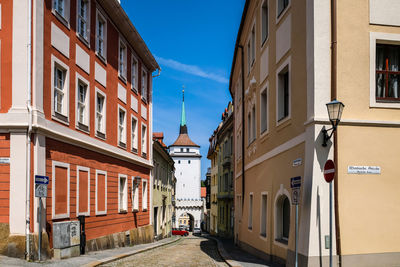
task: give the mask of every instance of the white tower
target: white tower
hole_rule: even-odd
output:
[[[200,147],[189,138],[187,129],[184,102],[184,91],[183,91],[182,114],[181,119],[179,136],[173,144],[169,146],[170,155],[175,163],[176,191],[175,196],[176,200],[175,211],[175,218],[176,226],[177,228],[180,216],[186,213],[188,214],[191,220],[191,227],[200,227],[202,209],[203,207],[201,197],[201,183],[200,179],[201,175],[201,162]]]

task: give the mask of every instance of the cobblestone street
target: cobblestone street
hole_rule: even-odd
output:
[[[189,236],[184,238],[176,243],[135,255],[110,263],[101,266],[114,266],[112,267],[121,266],[180,266],[184,267],[195,266],[228,266],[220,256],[217,249],[217,245],[214,241],[201,237]]]

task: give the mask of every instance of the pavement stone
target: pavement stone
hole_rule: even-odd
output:
[[[48,266],[58,266],[62,267],[81,266],[96,266],[102,263],[110,261],[115,260],[122,257],[126,257],[133,254],[138,253],[149,250],[172,243],[177,241],[182,237],[174,236],[173,237],[160,240],[152,243],[136,245],[135,246],[116,248],[107,250],[91,252],[81,256],[67,259],[59,260],[51,260],[43,262],[28,262],[22,259],[8,257],[4,256],[0,256],[0,266],[19,266],[23,267]]]

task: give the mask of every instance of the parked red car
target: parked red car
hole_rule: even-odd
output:
[[[176,235],[187,236],[189,235],[189,232],[185,230],[181,230],[174,228],[172,230],[172,235]]]

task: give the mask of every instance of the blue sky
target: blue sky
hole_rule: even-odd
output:
[[[206,158],[209,144],[208,139],[221,120],[221,114],[231,99],[228,89],[229,77],[236,37],[245,0],[204,0],[200,1],[188,0],[122,0],[121,4],[151,51],[162,69],[161,75],[153,79],[153,132],[163,131],[165,137],[164,141],[168,145],[172,144],[178,136],[181,113],[182,86],[185,85],[185,98],[186,116],[189,135],[194,142],[201,146],[202,162],[201,179],[205,179],[205,172],[210,165],[210,161]]]

